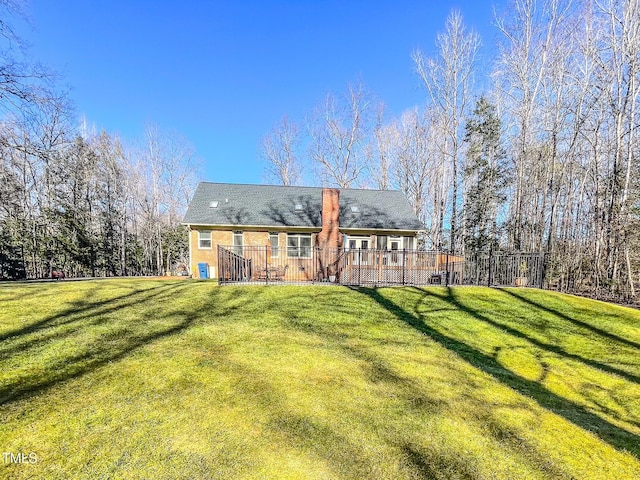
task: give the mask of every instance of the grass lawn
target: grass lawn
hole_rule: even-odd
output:
[[[0,478],[288,479],[640,479],[640,311],[533,289],[489,289],[480,287],[351,289],[340,287],[220,287],[209,281],[104,280],[100,281],[0,285],[0,452],[26,455],[27,463],[0,462]]]

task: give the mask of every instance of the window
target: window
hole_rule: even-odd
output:
[[[348,246],[347,251],[353,250],[357,250],[360,252],[354,252],[351,257],[353,264],[358,265],[358,264],[365,265],[369,264],[370,258],[374,258],[370,253],[366,251],[370,248],[371,244],[370,237],[358,236],[348,236]]]
[[[388,237],[384,235],[377,235],[376,240],[376,249],[380,251],[387,251],[387,241]],[[377,263],[378,265],[381,259],[382,265],[388,265],[388,257],[385,253],[385,255],[381,255],[377,256]]]
[[[271,257],[278,257],[279,255],[279,235],[276,231],[275,233],[269,233],[269,241],[271,248]]]
[[[347,250],[354,249],[368,249],[370,245],[370,237],[356,236],[348,236],[348,246]]]
[[[198,231],[199,245],[199,249],[211,249],[212,247],[212,232],[210,231]]]
[[[408,250],[413,250],[414,248],[414,237],[407,236],[405,237],[404,238],[404,248]]]
[[[242,255],[243,253],[243,233],[240,231],[234,231],[233,234],[233,251],[238,255]]]
[[[311,258],[311,234],[287,234],[287,257],[307,258]]]
[[[399,260],[399,258],[397,252],[400,248],[401,238],[399,237],[394,236],[390,238],[390,250],[392,251],[391,258],[391,264],[396,265],[398,264]]]

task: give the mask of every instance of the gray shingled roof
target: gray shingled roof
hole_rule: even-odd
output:
[[[241,225],[274,227],[321,227],[322,188],[216,183],[203,182],[199,184],[184,218],[184,224],[207,225]],[[386,190],[340,189],[340,228],[404,230],[419,230],[423,227],[416,217],[402,192]],[[216,209],[210,206],[211,202],[218,202]],[[296,211],[296,205],[302,205],[302,210]],[[353,212],[351,207],[358,207],[359,212]]]

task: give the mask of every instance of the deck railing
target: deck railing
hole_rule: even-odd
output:
[[[438,251],[355,249],[334,249],[313,247],[229,246],[218,246],[218,279],[221,284],[236,283],[337,283],[345,285],[364,285],[377,286],[400,285],[495,285],[542,286],[544,273],[544,257],[541,253],[495,254],[484,254],[464,257],[453,253]]]

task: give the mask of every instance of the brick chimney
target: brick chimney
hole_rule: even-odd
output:
[[[322,229],[318,236],[318,243],[320,247],[325,248],[337,249],[342,247],[342,237],[339,231],[339,198],[340,194],[339,189],[331,188],[322,188]]]

